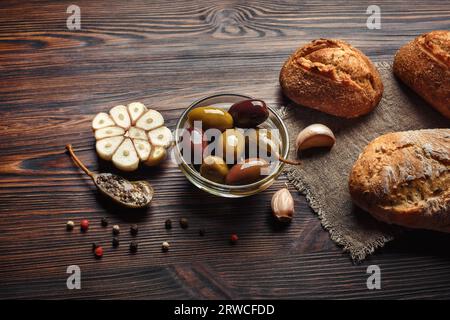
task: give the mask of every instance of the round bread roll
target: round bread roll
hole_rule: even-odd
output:
[[[393,68],[396,76],[417,93],[432,106],[446,117],[450,119],[450,31],[432,31],[418,37],[401,48],[395,55]]]
[[[289,58],[282,67],[279,80],[284,94],[298,104],[340,117],[349,118],[357,117],[368,113],[378,105],[383,93],[383,85],[379,73],[369,59],[364,54],[347,43],[339,40],[318,39],[300,48],[293,54]]]
[[[368,212],[378,220],[411,228],[416,228],[450,232],[450,129],[426,129],[412,131],[396,132],[383,135],[369,143],[353,166],[349,179],[349,189],[351,197],[354,203]]]

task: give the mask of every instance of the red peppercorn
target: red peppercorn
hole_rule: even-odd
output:
[[[87,219],[83,219],[80,223],[81,230],[83,231],[87,231],[89,227],[89,221]]]
[[[97,246],[94,252],[94,253],[97,258],[101,258],[103,255],[103,248],[101,246]]]
[[[237,242],[239,239],[237,235],[238,234],[232,234],[230,238],[231,243],[233,244],[237,243]]]

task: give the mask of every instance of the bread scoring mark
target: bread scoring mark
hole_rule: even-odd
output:
[[[434,60],[442,65],[447,68],[450,68],[450,31],[433,31],[418,37],[417,41],[421,49]]]
[[[450,170],[449,163],[441,160],[450,156],[450,147],[445,150],[440,147],[440,140],[434,144],[426,142],[428,137],[422,137],[414,132],[403,132],[400,139],[391,138],[395,133],[379,137],[370,144],[358,158],[356,169],[358,180],[365,176],[361,186],[364,198],[373,205],[402,211],[407,210],[417,210],[422,207],[427,213],[432,213],[437,209],[447,208],[449,204],[441,205],[437,199],[450,198]],[[444,144],[450,142],[442,134]],[[376,153],[374,157],[366,156],[372,152]],[[384,143],[388,140],[393,140],[392,144]],[[399,159],[403,159],[397,164],[393,164]]]
[[[361,57],[361,54],[348,44],[343,41],[338,40],[320,39],[319,40],[315,40],[310,44],[302,48],[294,54],[294,61],[305,70],[333,81],[342,83],[354,86],[366,93],[364,89],[369,89],[373,96],[376,94],[375,85],[375,80],[371,71],[371,68],[367,61]],[[343,69],[343,63],[344,59],[353,59],[356,61],[355,65],[360,65],[364,74],[361,76],[355,76]],[[319,61],[311,61],[311,55],[326,49],[335,49],[335,51],[332,55],[332,59],[327,63],[323,63]]]

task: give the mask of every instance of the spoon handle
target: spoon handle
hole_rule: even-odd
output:
[[[88,175],[93,179],[94,179],[94,173],[89,170],[81,161],[75,154],[74,152],[71,144],[67,144],[66,147],[71,157],[77,166],[79,167]]]

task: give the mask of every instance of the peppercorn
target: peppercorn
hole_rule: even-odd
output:
[[[199,235],[203,237],[205,234],[205,230],[203,229],[199,229]]]
[[[92,243],[92,251],[95,252],[95,250],[99,247],[96,243]]]
[[[87,219],[83,219],[80,223],[80,227],[82,231],[87,231],[89,227],[89,221]]]
[[[136,236],[138,233],[138,226],[135,224],[134,224],[130,226],[130,232],[132,236]]]
[[[130,252],[135,253],[137,252],[138,248],[138,243],[134,241],[133,240],[130,244]]]
[[[72,221],[68,221],[66,224],[66,229],[69,231],[73,230],[74,226],[74,222]]]
[[[165,240],[162,244],[162,250],[163,252],[167,252],[169,250],[170,246],[168,242],[166,241]]]
[[[119,225],[114,225],[112,230],[114,235],[116,235],[120,234],[120,229]]]
[[[109,222],[108,218],[104,217],[102,217],[101,222],[101,226],[103,227],[107,227],[109,223]]]
[[[113,237],[112,242],[113,247],[115,247],[115,248],[119,246],[120,242],[118,237]]]
[[[230,238],[231,245],[232,244],[236,244],[239,239],[237,235],[238,234],[232,234]]]
[[[98,246],[94,251],[95,257],[97,258],[101,258],[103,255],[103,248],[100,246]]]
[[[168,218],[165,222],[165,228],[167,229],[171,229],[172,227],[172,221],[169,219]]]
[[[188,227],[188,220],[185,218],[181,218],[180,221],[180,225],[182,229],[187,229]]]

